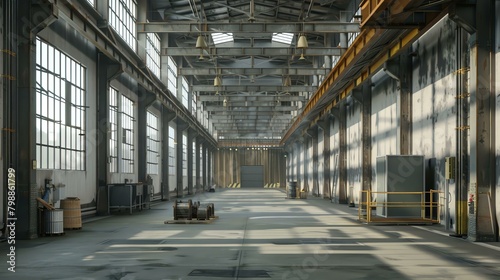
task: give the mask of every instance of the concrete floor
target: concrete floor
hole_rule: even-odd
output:
[[[136,211],[131,215],[122,213],[83,224],[83,230],[68,231],[62,236],[43,237],[35,240],[17,241],[16,254],[16,273],[8,272],[7,255],[9,246],[6,242],[0,243],[0,279],[209,279],[401,279],[500,279],[500,249],[497,243],[490,244],[474,243],[442,233],[440,226],[392,226],[366,225],[358,222],[356,209],[330,203],[326,200],[315,198],[304,200],[285,199],[285,193],[276,189],[226,189],[193,197],[194,201],[215,202],[215,212],[220,218],[209,224],[164,224],[164,220],[172,220],[172,202],[162,202],[153,206],[151,210]]]

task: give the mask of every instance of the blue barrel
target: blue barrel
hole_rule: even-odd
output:
[[[295,181],[290,181],[292,182],[288,182],[288,198],[296,198],[297,196],[296,190],[297,188],[297,182]]]

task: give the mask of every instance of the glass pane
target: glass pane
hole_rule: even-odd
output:
[[[41,155],[39,163],[41,169],[45,169],[48,168],[48,162],[47,158],[48,156],[48,148],[44,146],[42,146],[41,149]]]
[[[61,167],[60,168],[61,163],[60,154],[61,150],[58,148],[57,147],[54,151],[55,155],[54,153],[54,169],[60,169]]]

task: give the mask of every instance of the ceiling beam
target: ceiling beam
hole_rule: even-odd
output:
[[[237,92],[235,91],[244,92],[256,92],[265,91],[270,92],[283,91],[286,89],[290,92],[311,92],[316,90],[318,86],[309,86],[295,85],[287,87],[279,86],[269,86],[247,85],[231,85],[216,87],[209,85],[192,85],[192,91],[203,92],[214,92],[218,91],[227,92]]]
[[[243,120],[225,119],[221,119],[213,120],[214,122],[221,123],[250,123],[265,124],[269,123],[284,124],[289,124],[290,118],[286,119],[280,119],[276,120],[268,119],[257,119]]]
[[[249,132],[261,132],[265,134],[271,133],[274,132],[280,132],[284,130],[280,129],[273,129],[271,130],[267,127],[263,127],[261,128],[257,128],[239,129],[227,128],[232,130],[228,131],[230,132],[234,132],[232,131],[241,132],[239,133],[244,132],[242,133]],[[220,129],[216,131],[219,132],[226,132],[229,130],[224,129]]]
[[[258,114],[260,115],[245,115],[238,114],[234,115],[211,115],[208,117],[212,120],[236,120],[251,121],[255,121],[264,120],[269,121],[272,119],[273,121],[280,120],[285,120],[289,121],[291,119],[290,115],[273,116],[272,114],[266,115]]]
[[[260,107],[270,107],[274,108],[280,105],[277,105],[277,99],[274,100],[274,101],[267,102],[269,101],[229,101],[228,99],[228,106],[231,107],[241,107],[245,108]],[[211,103],[206,105],[208,107],[211,105],[219,105],[220,108],[220,104],[217,104]],[[279,102],[283,102],[280,97]]]
[[[223,101],[225,97],[228,101],[233,102],[239,101],[240,102],[250,101],[265,102],[271,102],[276,101],[278,97],[282,101],[306,101],[305,96],[281,95],[271,95],[249,94],[242,94],[240,95],[202,95],[198,96],[197,100],[203,102],[212,102]]]
[[[222,57],[227,56],[301,56],[302,50],[290,47],[284,47],[280,48],[276,47],[242,47],[238,48],[228,47],[216,47],[203,50],[203,54],[206,55]],[[303,52],[305,56],[340,56],[347,50],[342,48],[311,47],[304,50]],[[189,48],[173,47],[163,48],[160,55],[167,56],[200,56],[200,49],[192,47]]]
[[[281,138],[282,133],[281,132],[273,133],[250,133],[236,132],[238,133],[230,132],[218,132],[218,136],[219,138],[223,137],[223,139],[237,139],[240,141],[251,141],[255,139],[255,138],[272,139],[277,142],[278,144],[280,140],[277,138]]]
[[[223,116],[227,118],[230,117],[242,116],[245,117],[257,117],[257,116],[263,119],[267,116],[268,118],[276,115],[279,116],[283,116],[285,111],[272,111],[252,112],[246,112],[246,114],[242,114],[242,111],[237,111],[228,110],[224,111],[211,111],[213,112],[220,113],[220,116]],[[290,116],[290,113],[286,115]],[[212,114],[211,117],[213,116]]]
[[[227,107],[219,106],[205,106],[204,111],[215,112],[219,112],[232,111],[237,110],[238,114],[242,114],[260,112],[277,112],[281,111],[286,112],[298,110],[298,106],[252,106],[254,107],[246,106],[232,106],[230,103]]]
[[[219,74],[223,76],[228,75],[243,75],[247,76],[254,75],[288,75],[292,76],[301,75],[328,75],[331,69],[321,68],[286,68],[286,65],[284,65],[285,68],[219,68],[215,69],[214,67],[206,68],[178,68],[179,74],[184,76],[197,75],[215,75]],[[199,50],[198,53],[199,56]]]
[[[287,128],[287,125],[283,124],[274,124],[262,125],[258,125],[250,123],[243,124],[227,123],[214,123],[214,126],[218,128],[236,128],[234,129],[245,128],[264,129],[266,129],[270,127],[283,129]]]
[[[300,33],[304,32],[313,33],[353,33],[360,32],[359,23],[352,23],[333,21],[311,22],[222,22],[206,22],[202,24],[190,21],[182,22],[156,22],[148,23],[140,22],[136,25],[138,33],[190,33],[198,34],[202,32],[207,33],[225,32],[238,33]]]

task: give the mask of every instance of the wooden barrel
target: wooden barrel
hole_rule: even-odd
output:
[[[63,216],[65,217],[63,219],[64,223],[64,229],[79,229],[82,227],[81,212],[80,202],[79,198],[75,197],[69,197],[69,198],[62,200],[61,201],[61,208],[62,208],[64,212]]]

